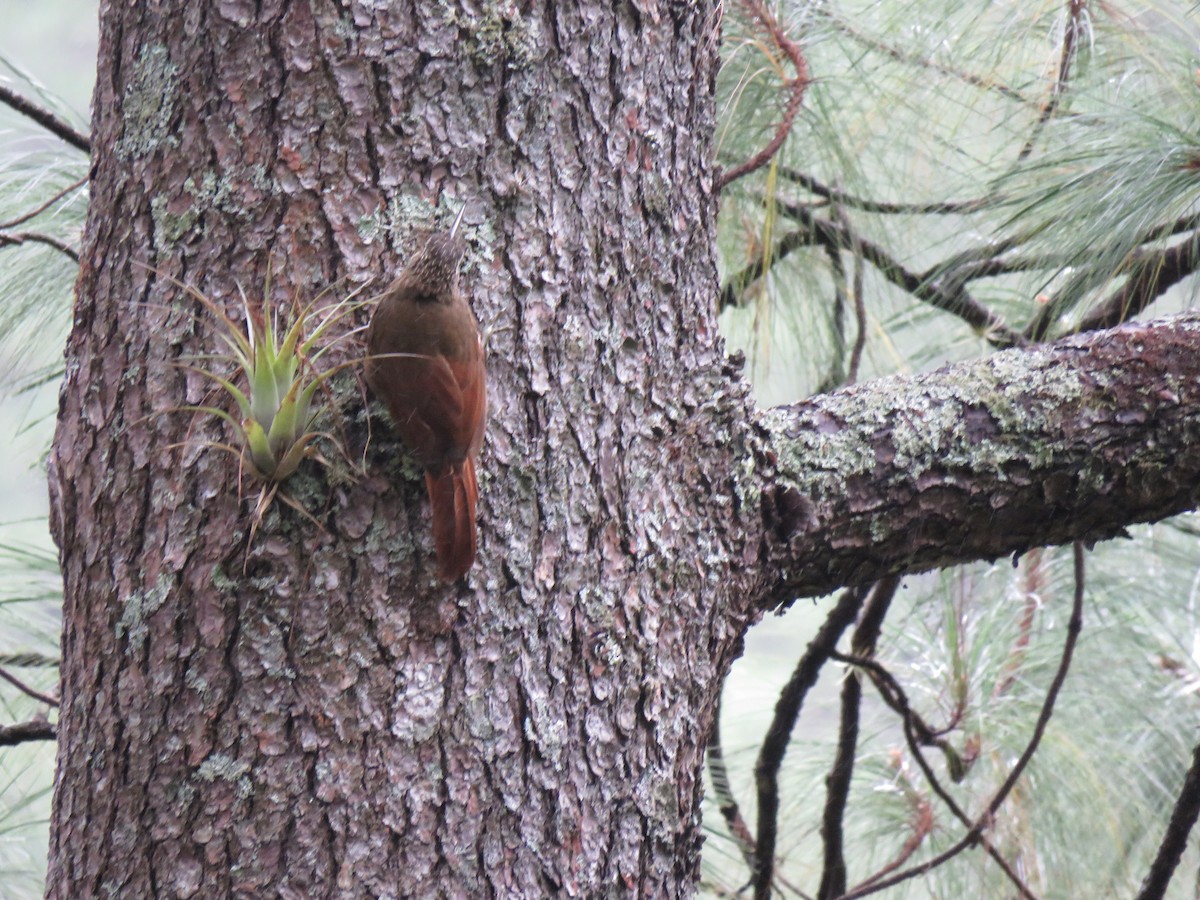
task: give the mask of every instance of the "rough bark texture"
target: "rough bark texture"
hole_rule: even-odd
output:
[[[772,602],[828,592],[842,585],[868,584],[882,577],[1023,552],[1036,546],[1115,537],[1129,525],[1196,508],[1200,489],[1200,317],[1188,315],[1078,336],[1029,350],[1012,350],[914,378],[891,377],[768,412],[760,417],[766,458],[773,462],[762,502],[771,540],[766,553],[784,581]]]
[[[720,680],[740,642],[743,557],[760,542],[736,522],[740,501],[726,461],[749,437],[744,387],[724,369],[716,330],[710,150],[717,14],[710,4],[639,7],[606,3],[460,6],[229,2],[108,5],[103,11],[95,111],[93,200],[54,458],[54,513],[66,584],[61,735],[48,896],[533,896],[629,893],[659,897],[688,894],[698,875],[700,764]],[[163,410],[202,398],[206,386],[169,365],[185,353],[213,351],[215,327],[164,280],[132,264],[142,260],[193,283],[234,311],[236,281],[254,291],[272,260],[279,304],[295,287],[307,296],[337,275],[394,274],[405,233],[439,194],[468,201],[465,285],[486,330],[493,414],[480,462],[480,557],[464,588],[437,582],[422,487],[379,418],[362,480],[349,485],[313,464],[284,488],[323,520],[325,534],[282,505],[268,516],[241,571],[250,508],[238,498],[236,461],[201,444],[227,435],[222,426]],[[353,452],[361,451],[358,391],[338,391]]]
[[[1160,456],[1135,454],[1127,435],[1190,440],[1195,417],[1177,415],[1196,390],[1158,375],[1150,401],[1102,374],[1113,365],[1134,383],[1143,374],[1126,350],[1050,351],[913,383],[889,382],[755,420],[738,368],[725,362],[716,332],[711,157],[718,6],[707,4],[446,5],[168,0],[103,8],[90,215],[52,468],[52,515],[66,583],[62,702],[48,897],[279,896],[290,897],[689,896],[698,875],[700,766],[721,680],[756,609],[803,591],[1084,534],[1174,510]],[[277,307],[334,279],[395,273],[411,227],[428,221],[440,197],[468,201],[465,287],[487,333],[492,417],[480,461],[480,554],[465,584],[447,587],[436,578],[422,481],[380,418],[368,444],[360,390],[346,377],[331,392],[352,458],[365,452],[366,475],[350,480],[345,463],[306,466],[284,488],[323,522],[324,530],[278,503],[248,547],[251,502],[239,495],[237,462],[203,442],[229,439],[225,426],[169,410],[203,400],[207,383],[171,364],[217,347],[212,318],[141,261],[195,284],[233,312],[239,283],[252,292],[272,265]],[[974,525],[990,510],[1017,536],[968,546],[949,530],[959,500]],[[1192,373],[1195,324],[1162,364]],[[1160,487],[1143,494],[1113,474],[1123,462]],[[1095,442],[1102,465],[1063,475]],[[1060,535],[1045,516],[1071,511]]]

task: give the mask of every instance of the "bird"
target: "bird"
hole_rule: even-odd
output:
[[[486,374],[483,345],[476,319],[462,291],[458,271],[466,246],[458,231],[465,205],[448,231],[430,230],[403,269],[381,294],[367,329],[366,377],[374,393],[387,409],[402,442],[423,467],[432,513],[433,540],[441,577],[448,582],[456,582],[472,567],[476,554],[476,508],[478,496],[475,462],[481,447],[487,419]]]

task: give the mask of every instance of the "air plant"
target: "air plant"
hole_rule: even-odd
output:
[[[278,485],[294,473],[306,457],[325,462],[313,443],[322,436],[341,448],[334,436],[314,429],[322,407],[316,394],[334,374],[361,361],[355,359],[318,371],[315,363],[342,340],[358,333],[362,329],[351,329],[326,340],[329,330],[362,304],[355,300],[362,286],[330,306],[315,308],[328,289],[292,316],[270,310],[266,299],[270,294],[270,275],[268,271],[262,302],[256,304],[241,292],[245,324],[244,329],[198,289],[175,282],[213,314],[223,327],[218,336],[229,352],[200,357],[180,367],[196,372],[220,386],[238,408],[236,416],[214,404],[188,406],[183,409],[217,416],[231,425],[237,438],[233,444],[209,443],[238,457],[243,470],[262,483],[255,511],[252,535],[276,496],[315,522],[310,513],[280,490]],[[231,361],[236,371],[227,376],[195,363],[199,361]],[[244,389],[235,383],[244,380]]]

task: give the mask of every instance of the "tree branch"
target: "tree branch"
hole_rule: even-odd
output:
[[[811,210],[800,204],[777,201],[779,210],[804,227],[784,235],[767,257],[773,265],[800,247],[816,244],[838,248],[854,248],[857,257],[871,263],[887,280],[921,300],[958,317],[973,327],[990,335],[992,339],[1003,346],[1021,345],[1028,342],[1021,334],[1008,327],[1000,317],[971,297],[964,289],[961,280],[949,290],[937,279],[910,271],[880,246],[862,237],[848,227],[815,216]],[[740,272],[730,277],[720,295],[719,310],[737,304],[739,296],[746,286],[761,278],[767,268],[762,257]]]
[[[714,795],[721,813],[737,846],[748,866],[754,867],[754,838],[740,811],[740,807],[730,785],[720,734],[721,710],[721,701],[719,696],[714,714],[713,726],[705,756]]]
[[[759,420],[764,561],[781,575],[764,602],[826,593],[839,587],[867,584],[885,575],[917,572],[978,559],[993,560],[1038,546],[1121,536],[1129,524],[1157,521],[1200,504],[1200,314],[1188,314],[1148,323],[1135,323],[1024,350],[1010,350],[919,376],[885,378],[764,412]]]
[[[3,668],[0,668],[0,678],[8,682],[22,692],[31,697],[49,705],[56,707],[59,705],[59,700],[55,697],[37,690],[26,684]]]
[[[79,256],[78,252],[62,241],[52,236],[36,232],[0,232],[0,247],[9,246],[18,246],[28,242],[45,244],[54,248],[70,258],[78,264]]]
[[[798,204],[779,202],[779,208],[784,214],[802,224],[822,243],[828,242],[840,247],[853,247],[887,279],[916,298],[956,316],[978,330],[1003,336],[1009,345],[1022,343],[1023,339],[990,310],[973,299],[960,285],[952,290],[946,290],[938,283],[921,274],[913,273],[881,247],[843,226],[817,217],[808,209]]]
[[[760,168],[770,160],[783,144],[800,109],[809,81],[807,64],[799,47],[791,40],[762,0],[741,0],[749,11],[760,23],[780,50],[787,56],[795,72],[794,78],[785,84],[791,93],[782,119],[769,143],[752,157],[731,169],[718,172],[716,176],[716,188],[718,192],[735,180]]]
[[[936,776],[921,750],[921,745],[932,745],[942,750],[952,774],[963,767],[961,758],[946,741],[934,736],[933,731],[912,707],[905,692],[893,675],[875,660],[856,656],[848,656],[835,652],[831,656],[834,660],[865,669],[884,702],[900,716],[909,750],[932,790],[964,825],[971,829],[973,822],[943,786]],[[980,834],[980,840],[985,850],[1012,882],[1024,900],[1038,900],[985,834]],[[899,861],[893,860],[855,887],[855,892],[869,887],[899,867],[900,862],[909,857],[914,849],[909,840]]]
[[[807,693],[816,682],[821,669],[829,658],[842,634],[853,622],[867,594],[865,589],[844,591],[797,664],[792,676],[782,691],[755,767],[758,807],[754,874],[755,898],[768,897],[773,873],[779,809],[778,774],[794,728]]]
[[[87,175],[64,188],[35,208],[11,220],[4,222],[0,222],[0,231],[12,228],[29,221],[48,209],[68,194],[82,187],[89,180]]]
[[[810,192],[836,204],[865,212],[883,214],[965,214],[979,211],[1000,199],[988,197],[964,201],[947,201],[924,203],[904,203],[876,201],[852,195],[824,184],[813,176],[789,166],[779,166],[780,176],[799,185]]]
[[[16,745],[27,742],[56,739],[56,725],[45,721],[31,721],[7,726],[0,726],[0,747]]]
[[[1077,41],[1084,26],[1083,18],[1087,8],[1087,0],[1067,0],[1067,23],[1064,29],[1058,71],[1048,99],[1041,110],[1032,132],[1017,157],[1018,162],[1024,160],[1032,153],[1034,146],[1049,120],[1056,112],[1069,83],[1071,64],[1075,54]]]
[[[91,149],[89,138],[52,112],[31,101],[4,85],[0,83],[0,102],[29,118],[65,142],[89,154]]]
[[[1085,584],[1085,568],[1083,544],[1077,541],[1074,546],[1075,592],[1063,650],[1059,665],[1045,698],[1029,742],[1006,778],[985,809],[975,820],[974,824],[962,839],[942,853],[925,862],[895,875],[858,888],[843,895],[839,900],[855,900],[925,873],[942,864],[980,841],[993,818],[1024,771],[1040,743],[1052,713],[1058,695],[1065,680],[1082,627],[1082,615]]]
[[[822,877],[818,894],[819,900],[828,900],[845,892],[847,884],[847,868],[844,851],[843,823],[857,751],[862,688],[859,673],[851,671],[843,681],[839,738],[835,760],[827,777],[827,800],[822,821],[821,834],[825,849]],[[895,595],[900,580],[891,577],[875,585],[851,641],[855,655],[869,657],[874,653],[886,614]]]
[[[1136,900],[1162,900],[1172,876],[1188,844],[1188,837],[1200,813],[1200,744],[1194,750],[1192,763],[1187,773],[1165,834],[1153,863],[1137,894]]]
[[[1096,305],[1079,323],[1078,331],[1088,331],[1113,327],[1139,314],[1174,284],[1195,273],[1200,263],[1200,233],[1186,241],[1150,255],[1139,262],[1126,283],[1109,297]]]

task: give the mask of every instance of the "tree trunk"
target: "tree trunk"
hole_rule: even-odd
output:
[[[872,508],[891,511],[922,494],[880,477],[876,508],[858,458],[794,452],[832,425],[819,402],[760,421],[717,335],[712,148],[719,5],[583,3],[469,8],[422,1],[412,6],[165,2],[104,6],[94,115],[92,200],[52,466],[52,519],[65,579],[62,704],[47,896],[690,896],[698,879],[702,755],[722,679],[758,611],[801,591],[1015,547],[998,540],[947,553],[872,553]],[[356,380],[335,381],[327,395],[351,459],[365,459],[365,473],[351,479],[346,461],[310,462],[282,488],[321,525],[278,501],[252,536],[254,487],[240,493],[238,461],[211,444],[230,440],[226,426],[177,409],[206,401],[207,382],[176,364],[217,349],[218,322],[162,275],[188,280],[236,316],[239,284],[252,295],[273,271],[272,305],[308,298],[337,277],[390,276],[402,265],[412,229],[451,204],[468,203],[464,286],[487,334],[491,418],[480,462],[480,551],[466,581],[449,587],[437,580],[423,486],[382,417],[368,432]],[[1019,546],[1096,532],[1175,510],[1177,497],[1157,508],[1112,507],[1059,532],[1022,531]],[[885,440],[850,413],[835,425],[890,471],[879,450],[903,431],[892,411]],[[970,420],[990,441],[1029,440],[1001,409]],[[970,411],[995,394],[980,380],[953,401]],[[838,487],[857,473],[852,511],[838,506]],[[863,413],[869,390],[829,401]],[[1058,373],[1077,364],[1067,352],[1044,365]],[[855,559],[830,561],[851,534]],[[920,437],[939,438],[931,417]]]
[[[738,645],[752,576],[742,566],[758,539],[741,524],[727,459],[747,432],[746,389],[724,369],[716,327],[711,152],[717,13],[707,5],[641,8],[590,3],[470,11],[427,2],[398,12],[308,4],[108,5],[104,8],[95,110],[93,198],[54,456],[55,526],[66,582],[61,732],[48,896],[400,896],[687,895],[697,879],[701,758],[717,691]],[[396,462],[403,455],[385,420],[377,416],[364,477],[351,484],[313,463],[284,486],[325,528],[276,503],[244,556],[252,505],[239,495],[237,461],[202,442],[229,439],[223,427],[170,408],[204,401],[206,384],[171,364],[216,349],[216,323],[141,262],[196,285],[236,315],[236,285],[257,291],[271,262],[277,307],[295,290],[307,297],[335,277],[395,274],[406,232],[440,195],[469,203],[465,284],[488,338],[492,416],[480,464],[480,556],[464,587],[437,582],[422,484]],[[348,384],[332,392],[355,456],[363,450],[359,390]]]

